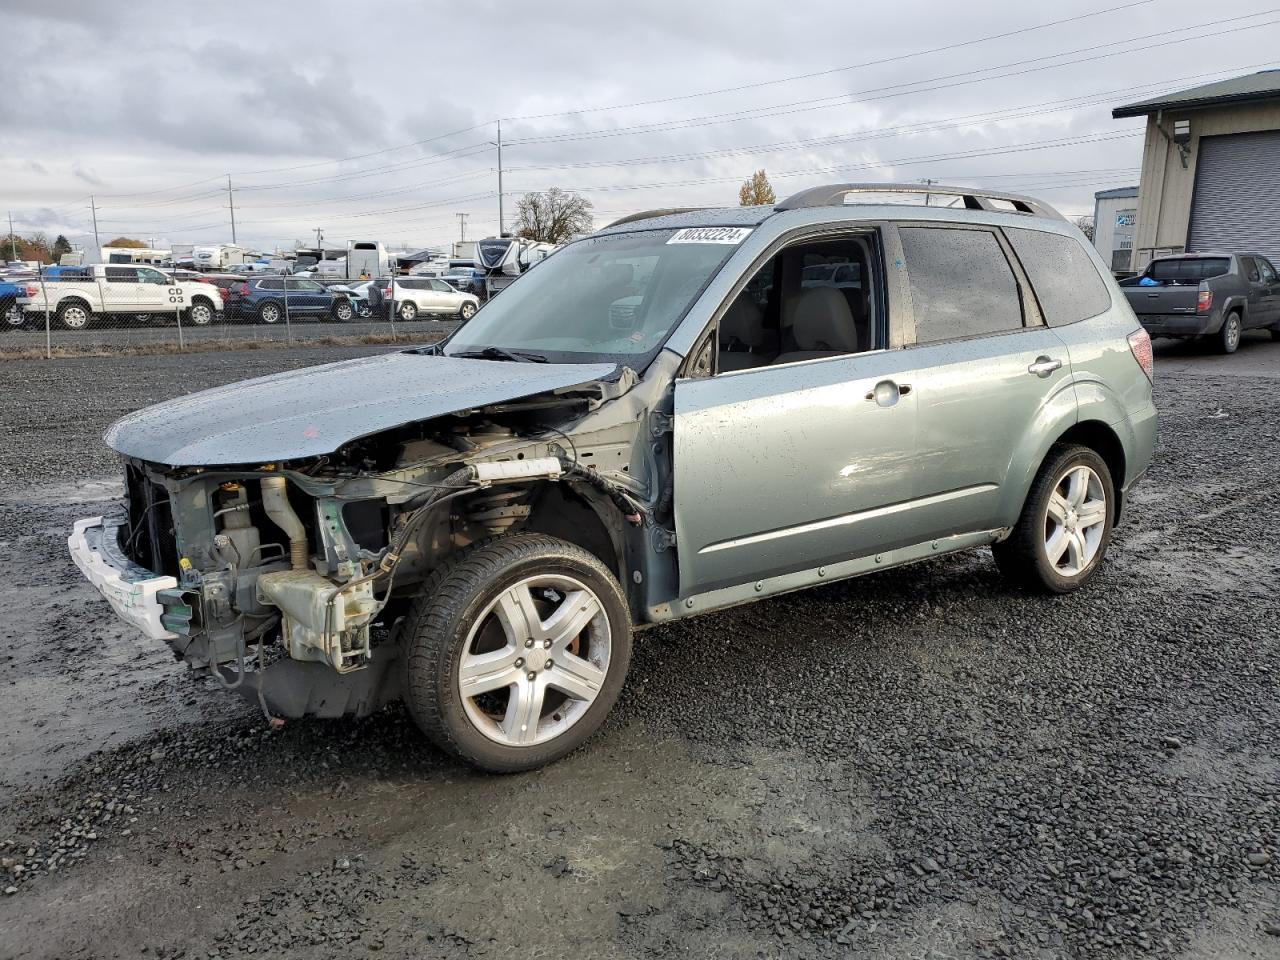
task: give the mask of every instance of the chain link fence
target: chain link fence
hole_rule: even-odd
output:
[[[406,277],[347,280],[298,277],[271,273],[209,274],[138,264],[107,264],[81,267],[48,266],[0,277],[0,358],[250,348],[276,344],[421,343],[436,340],[473,315],[480,302],[440,281]]]

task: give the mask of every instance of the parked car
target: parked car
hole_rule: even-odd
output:
[[[394,299],[397,315],[402,321],[413,321],[421,316],[440,315],[456,316],[465,321],[471,319],[479,309],[480,301],[476,296],[459,292],[441,279],[405,276],[395,278],[394,297],[388,280],[383,286],[381,292],[384,303]]]
[[[1037,200],[960,188],[903,184],[901,192],[956,195],[963,208],[848,203],[879,184],[808,189],[778,204],[634,218],[567,245],[440,344],[298,370],[179,398],[118,420],[104,438],[125,459],[126,516],[77,521],[68,543],[75,562],[127,621],[279,716],[365,714],[402,695],[419,727],[445,750],[487,770],[527,770],[569,753],[597,729],[617,699],[628,669],[633,629],[989,544],[1000,572],[1018,585],[1055,594],[1076,590],[1096,576],[1127,497],[1150,463],[1156,427],[1150,342],[1100,258],[1077,228]],[[829,284],[800,281],[812,265],[857,266]]]
[[[5,280],[0,280],[0,328],[9,329],[20,329],[24,324],[24,315],[19,303],[19,298],[26,299],[35,295],[36,291],[34,282],[30,281],[12,282]]]
[[[156,268],[144,265],[101,264],[78,268],[72,268],[31,288],[19,302],[24,312],[43,313],[47,308],[65,329],[84,329],[100,316],[127,319],[163,316],[169,317],[180,311],[186,323],[201,327],[212,323],[223,307],[222,292],[215,286],[201,282],[176,281]]]
[[[1242,330],[1269,328],[1274,339],[1280,339],[1280,277],[1271,261],[1258,254],[1196,253],[1154,259],[1142,273],[1119,282],[1128,301],[1149,335],[1159,337],[1211,339],[1222,353],[1234,353],[1239,346]]]
[[[353,284],[337,284],[329,285],[328,289],[332,294],[344,296],[350,303],[354,311],[354,316],[361,319],[367,319],[372,316],[373,310],[369,302],[369,290],[373,285],[372,281],[365,281]]]
[[[345,294],[333,292],[324,285],[314,280],[296,277],[269,276],[263,277],[247,276],[228,289],[227,315],[238,318],[255,320],[265,324],[284,323],[288,320],[319,319],[330,318],[346,322],[355,316],[355,308]]]

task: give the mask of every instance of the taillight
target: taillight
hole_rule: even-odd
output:
[[[34,285],[28,285],[25,289],[25,296],[28,298],[34,298],[38,292],[38,287]]]
[[[1154,368],[1152,343],[1148,332],[1144,329],[1139,329],[1127,337],[1128,344],[1135,359],[1147,377],[1149,381],[1153,382]]]
[[[1212,305],[1212,290],[1205,289],[1199,292],[1197,300],[1197,312],[1201,313],[1208,312]]]
[[[247,282],[236,285],[233,289],[237,296],[248,296],[250,292],[249,284]]]

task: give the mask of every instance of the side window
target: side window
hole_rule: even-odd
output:
[[[1277,279],[1277,275],[1275,269],[1269,261],[1265,259],[1259,258],[1257,262],[1261,271],[1263,282],[1268,283],[1274,283]]]
[[[116,283],[138,283],[138,269],[134,267],[125,267],[109,266],[104,268],[105,279],[109,282]]]
[[[171,281],[164,274],[157,270],[145,268],[139,268],[138,273],[140,282],[160,285],[168,285]]]
[[[1240,257],[1242,271],[1249,282],[1260,282],[1260,273],[1257,265],[1252,257]]]
[[[1111,296],[1094,263],[1077,240],[1067,236],[1027,229],[1005,229],[1006,234],[1032,286],[1048,326],[1061,326],[1098,315],[1111,307]]]
[[[432,289],[437,292],[453,292],[453,288],[448,284],[439,280],[431,280],[429,283]]]
[[[282,280],[263,280],[258,283],[258,288],[264,290],[274,290],[276,291],[284,289]]]
[[[881,344],[880,312],[874,284],[870,283],[878,263],[873,234],[861,233],[855,236],[799,242],[782,249],[756,271],[722,316],[718,328],[717,367],[721,373],[757,367],[852,354],[875,349]]]
[[[1017,330],[1023,327],[1022,303],[1014,273],[994,233],[983,230],[904,226],[899,229],[906,262],[918,344],[961,338],[977,337]]]

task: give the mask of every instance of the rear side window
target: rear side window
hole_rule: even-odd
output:
[[[1247,279],[1252,282],[1260,282],[1260,276],[1259,269],[1253,258],[1249,257],[1240,257],[1242,270],[1245,274]]]
[[[263,280],[258,282],[258,288],[264,290],[280,290],[284,289],[283,282],[282,280],[277,279],[275,280]]]
[[[104,268],[105,279],[109,282],[118,283],[134,283],[138,282],[138,269],[135,267],[115,267],[109,266]]]
[[[906,261],[918,343],[982,336],[1022,329],[1023,321],[1021,299],[1013,271],[995,235],[989,231],[903,226],[899,230]]]
[[[1051,326],[1061,326],[1098,315],[1111,307],[1111,297],[1092,260],[1076,240],[1055,234],[1025,229],[1007,229],[1006,234],[1034,289],[1047,324]]]
[[[1151,262],[1146,275],[1156,280],[1181,284],[1197,284],[1202,280],[1223,275],[1229,272],[1229,258],[1185,258],[1158,260]]]

